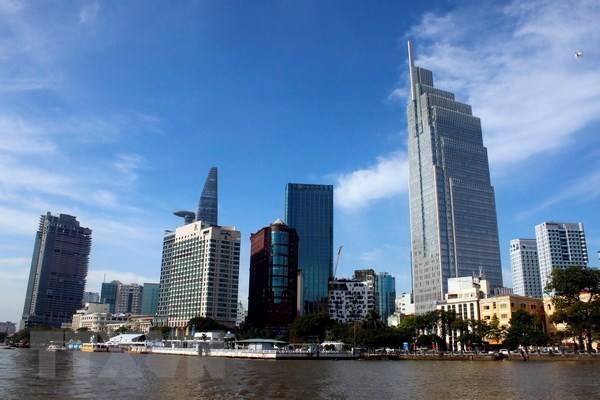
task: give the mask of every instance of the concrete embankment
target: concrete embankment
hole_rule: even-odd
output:
[[[408,360],[431,361],[522,361],[582,361],[600,361],[600,354],[547,354],[529,353],[524,356],[520,354],[512,354],[508,355],[500,354],[489,354],[481,353],[477,354],[445,353],[406,354],[402,353],[391,353],[389,354],[364,354],[363,358],[366,360]]]

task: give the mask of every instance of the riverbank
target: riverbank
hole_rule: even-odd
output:
[[[531,353],[523,355],[519,354],[511,354],[507,355],[494,353],[495,354],[481,353],[476,354],[470,353],[454,353],[448,352],[444,353],[432,352],[431,353],[415,354],[398,353],[382,354],[365,354],[362,359],[369,360],[404,360],[427,361],[517,361],[522,362],[529,361],[533,362],[540,361],[600,361],[600,354],[565,354]]]

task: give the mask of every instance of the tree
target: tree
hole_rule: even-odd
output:
[[[553,269],[550,280],[545,289],[547,293],[554,292],[553,302],[556,312],[551,316],[550,321],[556,323],[566,323],[569,328],[579,339],[579,346],[583,349],[583,341],[585,336],[588,351],[591,351],[592,342],[594,335],[600,332],[600,270],[583,266],[570,266],[563,269]]]
[[[150,332],[153,333],[153,332],[157,332],[163,340],[167,340],[169,336],[170,332],[172,328],[168,326],[154,326],[150,328]]]
[[[493,315],[489,323],[487,324],[486,335],[489,339],[493,340],[497,345],[501,343],[506,333],[505,327],[499,325],[499,320],[496,315]]]
[[[276,338],[272,331],[268,330],[268,329],[256,327],[243,321],[235,330],[236,338],[239,340],[251,339],[256,338],[267,338],[271,339]]]
[[[126,333],[128,330],[126,326],[122,326],[120,327],[114,331],[118,335]]]
[[[326,335],[326,331],[333,325],[333,321],[329,318],[328,314],[323,312],[324,313],[312,314],[307,314],[297,317],[292,323],[290,332],[292,336],[298,337],[305,341],[322,342]]]
[[[363,326],[368,329],[376,329],[381,327],[384,325],[380,318],[380,316],[378,312],[374,309],[369,309],[371,310],[368,310],[367,314],[363,320]]]
[[[229,328],[219,323],[213,319],[208,317],[196,317],[189,320],[186,327],[190,328],[194,327],[195,331],[198,332],[216,331],[217,330],[228,331]]]
[[[520,345],[525,347],[534,346],[539,346],[547,344],[548,338],[544,331],[544,328],[541,321],[537,320],[535,316],[522,309],[518,309],[512,316],[510,320],[510,324],[506,334],[506,343],[511,349],[515,349]]]
[[[461,346],[461,350],[465,349],[466,340],[472,341],[470,336],[467,336],[467,333],[469,333],[469,321],[465,320],[461,318],[457,318],[451,322],[450,326],[451,330],[455,332],[458,331],[458,340]]]
[[[448,346],[446,339],[450,331],[455,329],[452,328],[453,323],[457,320],[457,313],[451,309],[447,311],[442,309],[443,310],[437,310],[437,323],[440,328],[441,334],[442,344],[441,342],[442,347],[441,350],[446,351]]]
[[[483,346],[483,339],[487,334],[488,326],[485,322],[475,319],[471,319],[467,321],[460,320],[460,324],[467,323],[467,329],[463,331],[464,327],[457,329],[461,332],[458,338],[463,348],[466,345],[472,348],[475,347],[479,348]]]

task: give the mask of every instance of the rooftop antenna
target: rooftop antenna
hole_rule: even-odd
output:
[[[413,72],[414,68],[414,60],[412,44],[409,40],[408,42],[408,46],[409,66],[410,77],[411,93],[411,100],[413,100],[414,101],[416,96],[415,91]]]
[[[103,283],[106,283],[106,273],[104,273],[104,276]]]

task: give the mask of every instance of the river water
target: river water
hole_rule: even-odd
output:
[[[134,355],[123,353],[84,353],[77,351],[48,352],[31,349],[0,350],[0,399],[195,399],[384,399],[388,398],[421,399],[600,399],[600,363],[592,361],[549,361],[545,362],[493,361],[298,361],[235,359],[158,355]]]

